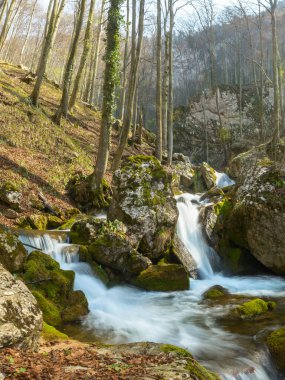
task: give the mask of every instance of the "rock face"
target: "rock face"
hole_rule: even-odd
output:
[[[177,233],[176,232],[173,241],[172,252],[179,260],[188,273],[191,278],[197,279],[198,275],[197,266],[195,262],[187,248],[184,244],[179,237]]]
[[[239,156],[233,160],[231,167],[232,174],[236,176],[240,185],[237,190],[235,197],[234,207],[231,214],[230,222],[232,239],[237,246],[243,248],[248,249],[254,257],[266,267],[278,274],[285,274],[285,252],[284,247],[285,225],[285,167],[281,160],[283,153],[284,147],[281,143],[279,147],[280,153],[280,161],[274,165],[272,158],[272,153],[270,145],[263,145],[245,154]]]
[[[24,268],[24,264],[27,256],[27,253],[23,245],[11,231],[5,227],[0,225],[0,262],[6,269],[12,273],[19,272]]]
[[[10,346],[25,349],[36,349],[37,347],[42,327],[42,315],[35,299],[23,282],[15,280],[11,274],[0,264],[0,348]]]
[[[192,163],[196,164],[205,160],[216,168],[223,167],[226,160],[252,148],[254,144],[259,138],[259,130],[260,122],[259,107],[256,106],[256,92],[253,86],[243,88],[242,116],[243,124],[243,137],[240,137],[240,104],[239,89],[234,87],[224,87],[219,89],[216,97],[216,93],[210,91],[204,92],[204,95],[196,96],[190,99],[189,106],[176,112],[174,143],[174,149],[189,156]],[[272,91],[268,89],[264,93],[265,123],[269,128],[271,124],[272,107],[273,103]],[[216,99],[218,99],[220,113],[218,112]],[[220,125],[220,117],[222,122],[222,129]]]
[[[12,208],[13,210],[17,210],[20,208],[20,204],[22,200],[22,195],[19,188],[14,184],[9,182],[5,182],[0,188],[0,201]]]
[[[127,233],[130,237],[135,247],[144,255],[152,259],[158,259],[167,253],[171,245],[175,230],[178,214],[175,200],[171,188],[171,180],[160,164],[155,158],[148,156],[134,156],[126,159],[121,168],[115,172],[113,179],[113,196],[109,210],[108,217],[111,221],[118,220],[124,223],[127,228]]]

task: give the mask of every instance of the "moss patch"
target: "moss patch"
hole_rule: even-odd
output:
[[[55,328],[54,327],[49,325],[45,322],[43,324],[42,337],[46,340],[50,341],[63,340],[68,340],[68,336],[65,334],[59,331]]]
[[[283,372],[285,372],[285,327],[282,328],[274,331],[268,336],[267,340],[267,344],[271,354],[276,364],[277,368]]]
[[[255,299],[238,306],[235,310],[234,308],[233,313],[240,317],[242,319],[252,318],[266,313],[275,309],[277,303],[273,302],[267,302],[261,299]]]

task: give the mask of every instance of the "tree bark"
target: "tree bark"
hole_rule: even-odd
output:
[[[162,75],[161,71],[162,51],[162,43],[161,20],[161,0],[157,0],[157,33],[156,66],[157,70],[156,71],[156,157],[161,163],[162,159]]]

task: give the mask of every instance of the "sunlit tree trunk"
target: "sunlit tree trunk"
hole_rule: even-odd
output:
[[[126,24],[126,28],[125,45],[124,50],[123,71],[122,85],[121,102],[120,116],[121,120],[123,120],[125,108],[126,92],[126,87],[127,87],[126,83],[127,77],[128,57],[129,37],[129,25],[130,19],[129,21],[130,15],[130,2],[131,1],[127,0],[127,9]]]
[[[21,49],[20,56],[20,64],[22,64],[24,52],[25,52],[26,47],[30,34],[32,26],[33,19],[37,3],[38,0],[35,0],[34,4],[33,5],[32,12],[30,18],[28,27],[24,42]]]
[[[174,19],[173,0],[169,0],[169,10],[170,14],[169,27],[169,86],[168,105],[168,109],[167,113],[168,115],[167,119],[168,123],[168,165],[172,165],[173,149],[173,35],[174,23]]]
[[[156,157],[160,162],[162,159],[162,75],[161,71],[162,55],[162,43],[161,20],[161,0],[157,0],[157,30],[156,61]]]

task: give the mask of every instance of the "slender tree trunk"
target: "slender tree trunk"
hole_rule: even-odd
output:
[[[169,24],[170,24],[169,29],[169,87],[168,110],[168,118],[167,116],[168,122],[168,165],[172,165],[173,147],[173,35],[174,23],[174,19],[173,0],[169,0],[170,21]]]
[[[140,0],[140,7],[138,28],[138,32],[137,45],[135,39],[135,32],[132,32],[133,35],[132,40],[132,54],[129,86],[128,97],[128,102],[127,107],[124,118],[121,136],[118,148],[115,155],[113,162],[112,169],[116,170],[119,166],[123,152],[127,143],[129,133],[131,126],[134,105],[135,91],[137,83],[138,70],[140,59],[142,43],[143,38],[145,7],[145,0]],[[137,1],[133,0],[133,15],[135,16],[134,6],[136,6],[136,2]],[[134,21],[137,17],[133,17],[133,31],[134,29]]]
[[[47,65],[54,42],[62,12],[64,8],[66,0],[51,0],[53,4],[50,17],[47,17],[47,21],[49,24],[46,29],[46,33],[45,38],[43,45],[40,59],[38,63],[37,78],[31,96],[30,96],[32,104],[37,107],[39,103],[39,98],[41,86],[44,79],[45,74]]]
[[[63,90],[60,105],[55,115],[54,119],[57,124],[60,125],[62,116],[67,117],[68,111],[69,96],[69,92],[71,84],[73,72],[76,53],[77,52],[78,44],[79,39],[82,28],[85,10],[86,4],[86,0],[80,0],[79,14],[70,48],[69,57],[65,69],[63,83]]]
[[[129,37],[130,7],[130,0],[127,0],[127,10],[126,25],[126,29],[125,44],[124,51],[123,72],[122,84],[121,105],[121,110],[120,119],[123,120],[124,116],[125,109],[126,91],[127,70],[128,64],[128,55]]]
[[[25,52],[26,46],[30,35],[33,19],[37,3],[37,0],[35,0],[32,10],[31,16],[29,22],[28,29],[25,37],[24,44],[23,43],[22,48],[20,54],[20,64],[22,64],[24,52]]]
[[[157,0],[157,44],[156,55],[157,53],[156,62],[156,69],[157,67],[156,74],[157,78],[156,79],[156,157],[161,163],[162,159],[162,75],[161,71],[162,55],[162,43],[161,20],[161,0]]]
[[[8,33],[10,25],[10,21],[14,11],[16,3],[16,0],[11,0],[10,4],[7,9],[6,15],[2,28],[0,36],[0,54],[2,50]]]
[[[73,90],[70,99],[69,106],[70,110],[74,107],[76,100],[78,92],[80,86],[83,73],[86,63],[90,51],[91,45],[91,29],[93,22],[95,0],[91,0],[90,2],[90,6],[88,20],[87,22],[85,34],[83,46],[83,50],[78,70],[74,83]]]
[[[168,101],[169,79],[169,34],[167,31],[165,34],[165,43],[164,64],[164,72],[163,83],[162,104],[162,148],[165,153],[167,150],[167,117]]]
[[[110,139],[112,124],[112,116],[115,104],[115,94],[118,75],[118,60],[120,44],[120,35],[119,37],[121,20],[120,9],[123,0],[110,0],[110,5],[108,13],[108,17],[106,35],[106,51],[104,59],[106,64],[104,75],[103,96],[103,100],[101,126],[99,145],[95,170],[92,176],[92,188],[94,192],[99,192],[103,197],[103,190],[102,183],[107,167],[109,157]]]
[[[96,48],[94,52],[93,62],[93,66],[94,65],[92,78],[90,92],[89,103],[92,104],[94,103],[95,91],[97,75],[100,48],[101,44],[101,39],[103,20],[104,12],[106,1],[107,0],[102,0],[101,10],[100,15],[98,27],[98,31],[96,39]]]
[[[280,98],[279,83],[278,60],[278,50],[277,33],[276,18],[276,14],[277,0],[271,0],[272,4],[271,9],[272,36],[272,48],[273,70],[273,76],[274,98],[274,121],[273,142],[275,147],[279,141],[280,137]]]

